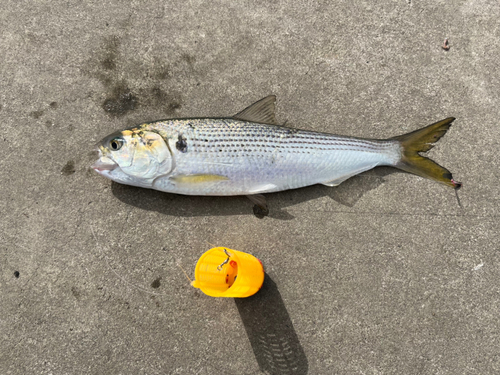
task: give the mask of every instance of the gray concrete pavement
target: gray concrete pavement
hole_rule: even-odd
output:
[[[500,272],[498,208],[500,201],[499,175],[500,5],[494,1],[290,1],[276,2],[36,1],[0,1],[0,135],[0,295],[0,374],[495,374],[500,372]],[[170,117],[229,116],[268,94],[277,94],[277,118],[291,126],[355,136],[385,138],[401,134],[449,116],[458,118],[449,132],[430,153],[435,160],[450,169],[464,186],[459,194],[463,208],[459,207],[453,191],[425,179],[385,168],[362,174],[335,188],[318,186],[268,195],[270,215],[259,220],[247,198],[185,197],[118,185],[91,171],[93,144],[112,131],[146,121]],[[246,300],[212,299],[190,286],[178,264],[192,276],[196,260],[212,244],[245,251],[263,260],[268,275],[262,292]],[[451,44],[448,52],[440,48],[446,36]]]

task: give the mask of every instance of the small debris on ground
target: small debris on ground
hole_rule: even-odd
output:
[[[445,38],[443,43],[442,48],[446,51],[448,51],[450,48],[448,38]]]

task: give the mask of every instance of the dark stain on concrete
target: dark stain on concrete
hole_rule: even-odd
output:
[[[38,110],[40,111],[36,111],[30,112],[30,116],[31,116],[36,119],[39,119],[44,113],[44,111],[42,110]]]
[[[118,84],[114,87],[112,95],[111,95],[103,102],[102,107],[106,112],[113,116],[117,116],[117,117],[125,115],[127,112],[135,109],[138,103],[138,97],[132,93],[125,83],[121,83],[123,84]]]
[[[172,77],[172,72],[170,68],[170,65],[165,65],[161,63],[157,63],[158,67],[156,69],[153,76],[161,80],[166,80]]]
[[[96,176],[97,175],[95,171],[92,167],[88,167],[86,170],[86,174],[85,174],[87,178],[91,178]]]
[[[197,59],[193,56],[186,53],[185,53],[181,55],[182,60],[188,63],[188,64],[192,69],[194,65],[194,64],[196,60]]]
[[[76,169],[75,168],[75,162],[71,160],[66,163],[66,164],[61,170],[61,174],[65,176],[68,176],[74,173],[75,173]]]
[[[179,109],[183,106],[180,103],[180,101],[176,99],[174,99],[168,103],[168,109],[167,113],[171,113],[176,111],[175,110]]]
[[[105,39],[98,57],[94,60],[89,61],[90,69],[86,72],[91,76],[98,79],[106,89],[106,97],[101,104],[101,108],[107,113],[112,116],[117,117],[125,115],[129,111],[136,109],[139,101],[137,95],[130,89],[127,81],[123,79],[118,79],[119,74],[116,71],[119,65],[118,60],[119,55],[120,41],[117,36],[112,36]]]
[[[155,302],[156,307],[160,307],[160,305],[158,301],[157,301],[155,296],[153,295],[149,298]]]
[[[109,57],[101,61],[101,63],[102,67],[106,70],[114,70],[116,67],[116,63],[113,59]]]
[[[158,86],[154,86],[150,91],[149,99],[148,104],[155,107],[162,107],[165,113],[171,116],[176,110],[181,108],[182,106],[180,98],[178,95],[173,95],[165,91]]]
[[[157,278],[151,283],[151,287],[156,289],[160,287],[161,285],[160,281],[162,278],[161,276]]]
[[[29,113],[30,116],[36,119],[38,119],[44,115],[45,111],[46,110],[39,110],[37,111],[33,111]],[[52,109],[57,109],[58,105],[58,103],[54,101],[49,104],[49,107]]]
[[[90,150],[87,154],[87,156],[91,158],[92,159],[97,159],[99,155],[99,151],[95,150],[91,151]]]
[[[104,87],[105,91],[104,101],[100,95],[93,96],[100,102],[101,108],[109,115],[115,117],[121,117],[139,108],[154,108],[156,113],[159,109],[166,115],[173,115],[182,105],[181,95],[169,88],[170,82],[174,77],[174,72],[192,71],[195,57],[188,54],[184,54],[172,63],[161,57],[153,57],[153,61],[134,60],[134,56],[128,57],[122,49],[122,44],[118,36],[110,36],[104,40],[101,46],[93,57],[88,61],[87,66],[83,71],[88,75],[99,80]]]
[[[100,58],[100,63],[101,67],[108,71],[116,69],[117,64],[116,62],[120,45],[120,39],[116,36],[111,36],[105,40],[105,52],[101,59]]]
[[[71,289],[71,291],[74,297],[78,300],[80,300],[81,296],[81,294],[76,287],[73,286]]]

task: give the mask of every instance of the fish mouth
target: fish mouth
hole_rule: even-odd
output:
[[[105,171],[109,171],[110,172],[117,168],[119,166],[114,161],[107,157],[102,155],[101,149],[97,149],[97,150],[99,154],[99,159],[91,166],[96,172],[100,173]]]
[[[119,166],[115,163],[111,161],[111,163],[106,160],[100,159],[96,161],[91,167],[98,172],[108,171],[112,171],[118,167]]]

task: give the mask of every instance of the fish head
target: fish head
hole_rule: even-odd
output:
[[[130,129],[116,132],[106,137],[97,144],[97,150],[99,154],[99,159],[91,166],[97,173],[114,181],[125,184],[147,187],[151,187],[153,181],[156,177],[168,174],[172,169],[174,163],[170,150],[164,139],[159,133],[139,128]]]

